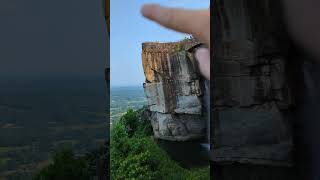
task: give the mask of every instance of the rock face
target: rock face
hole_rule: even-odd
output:
[[[284,24],[280,22],[280,2],[268,0],[255,1],[251,0],[216,0],[213,6],[213,28],[212,33],[214,41],[213,68],[213,85],[211,93],[213,99],[212,144],[212,159],[215,169],[229,168],[229,170],[224,170],[225,174],[214,179],[232,179],[227,177],[234,173],[238,167],[231,164],[237,164],[251,165],[246,167],[254,167],[265,166],[265,171],[261,171],[259,176],[250,176],[251,169],[242,168],[242,179],[256,179],[252,177],[266,177],[276,171],[267,171],[271,167],[285,168],[293,166],[292,152],[293,148],[293,138],[290,126],[293,124],[292,109],[294,105],[294,99],[290,82],[290,59],[288,59],[288,52],[289,42],[283,29]],[[213,174],[223,174],[222,170]],[[287,179],[285,174],[282,179]]]
[[[203,89],[203,82],[200,78],[195,59],[191,50],[200,45],[191,40],[184,40],[184,41],[173,43],[143,43],[142,48],[142,60],[146,81],[144,85],[145,94],[147,98],[149,110],[152,112],[151,119],[155,137],[162,139],[176,141],[183,141],[200,138],[205,136],[206,122],[205,114],[202,103]]]

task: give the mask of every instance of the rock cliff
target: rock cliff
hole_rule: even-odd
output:
[[[291,179],[294,174],[294,161],[293,154],[294,146],[292,128],[294,121],[295,96],[293,91],[292,72],[292,60],[289,55],[290,41],[284,29],[284,25],[281,21],[281,3],[277,1],[265,0],[260,1],[242,0],[237,1],[229,0],[216,0],[213,6],[213,27],[218,27],[212,29],[213,45],[214,49],[212,71],[212,110],[212,122],[211,144],[213,148],[211,155],[214,179]]]
[[[148,108],[151,112],[151,117],[150,117],[155,137],[162,139],[174,141],[184,141],[201,138],[206,135],[206,113],[203,107],[203,101],[204,87],[203,80],[201,80],[193,53],[195,49],[202,45],[192,40],[182,40],[184,41],[169,43],[142,43],[142,62],[146,80],[144,84],[144,89],[148,104]]]

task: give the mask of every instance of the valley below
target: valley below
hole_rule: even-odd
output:
[[[31,179],[35,172],[36,172],[49,164],[53,153],[62,148],[67,148],[72,149],[78,155],[84,154],[93,150],[97,149],[107,142],[109,137],[106,108],[106,104],[108,100],[105,92],[103,79],[91,79],[87,80],[55,81],[1,82],[0,99],[0,179]]]

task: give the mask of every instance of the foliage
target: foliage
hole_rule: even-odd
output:
[[[57,151],[53,156],[52,163],[48,166],[40,170],[33,179],[36,180],[88,180],[98,176],[109,177],[109,173],[107,173],[109,163],[108,142],[104,142],[106,143],[98,149],[88,152],[84,155],[80,156],[76,156],[71,149],[63,148]]]
[[[112,126],[111,131],[110,153],[111,161],[111,179],[139,179],[143,180],[164,179],[192,179],[196,180],[209,179],[208,168],[193,170],[188,170],[181,167],[175,162],[169,158],[169,157],[154,141],[151,135],[152,133],[151,125],[149,121],[143,118],[143,110],[136,111],[128,110],[127,113],[122,116],[119,121],[115,122]]]
[[[34,179],[35,180],[71,180],[75,179],[80,180],[86,180],[90,179],[89,171],[89,167],[87,163],[84,159],[78,158],[76,158],[74,154],[71,150],[67,149],[64,149],[60,150],[56,153],[55,154],[53,158],[53,163],[43,169],[38,173]]]
[[[176,52],[180,52],[186,50],[186,43],[190,42],[191,41],[196,41],[196,40],[193,36],[189,35],[186,35],[181,41],[177,42],[173,50],[173,52],[178,53]]]
[[[177,43],[174,48],[174,51],[172,52],[178,52],[183,51],[183,47],[184,48],[182,44],[183,43]]]
[[[115,126],[115,131],[119,131],[114,133],[111,132],[111,134],[113,134],[117,135],[117,133],[121,133],[119,134],[123,136],[127,136],[130,138],[133,136],[140,136],[138,135],[144,136],[148,135],[146,136],[152,135],[152,128],[149,120],[143,118],[143,113],[145,113],[144,109],[142,108],[141,110],[135,111],[131,109],[128,110],[120,119],[117,126]]]
[[[127,113],[123,115],[120,119],[120,121],[125,127],[125,131],[128,135],[130,137],[133,135],[138,126],[138,122],[136,121],[137,117],[137,113],[136,113],[131,109],[129,109]]]
[[[131,179],[144,180],[163,179],[174,180],[176,179],[205,180],[210,178],[208,168],[195,169],[191,170],[185,169],[169,158],[165,151],[160,148],[155,142],[152,137],[152,131],[150,122],[144,118],[145,111],[141,110],[136,111],[128,110],[119,120],[112,125],[111,131],[110,154],[110,171],[111,179]],[[35,176],[34,180],[83,180],[92,179],[92,177],[96,175],[98,160],[105,159],[109,159],[106,150],[109,147],[104,147],[80,157],[75,156],[71,150],[67,149],[60,150],[54,154],[52,163],[48,166],[44,168]],[[107,169],[109,167],[103,167],[103,169]]]
[[[137,129],[135,133],[136,136],[140,136],[138,135],[145,136],[152,136],[153,134],[153,130],[150,121],[150,116],[146,110],[146,107],[140,109],[134,112],[137,113],[139,124]]]

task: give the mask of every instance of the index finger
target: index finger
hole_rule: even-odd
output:
[[[174,8],[169,8],[161,7],[160,5],[150,4],[148,5],[144,5],[141,11],[143,16],[156,22],[165,27],[181,32],[191,34],[197,34],[205,29],[202,28],[206,25],[200,22],[204,22],[206,21],[202,18],[207,15],[208,11],[206,10],[189,10]],[[196,22],[198,23],[193,23]]]

